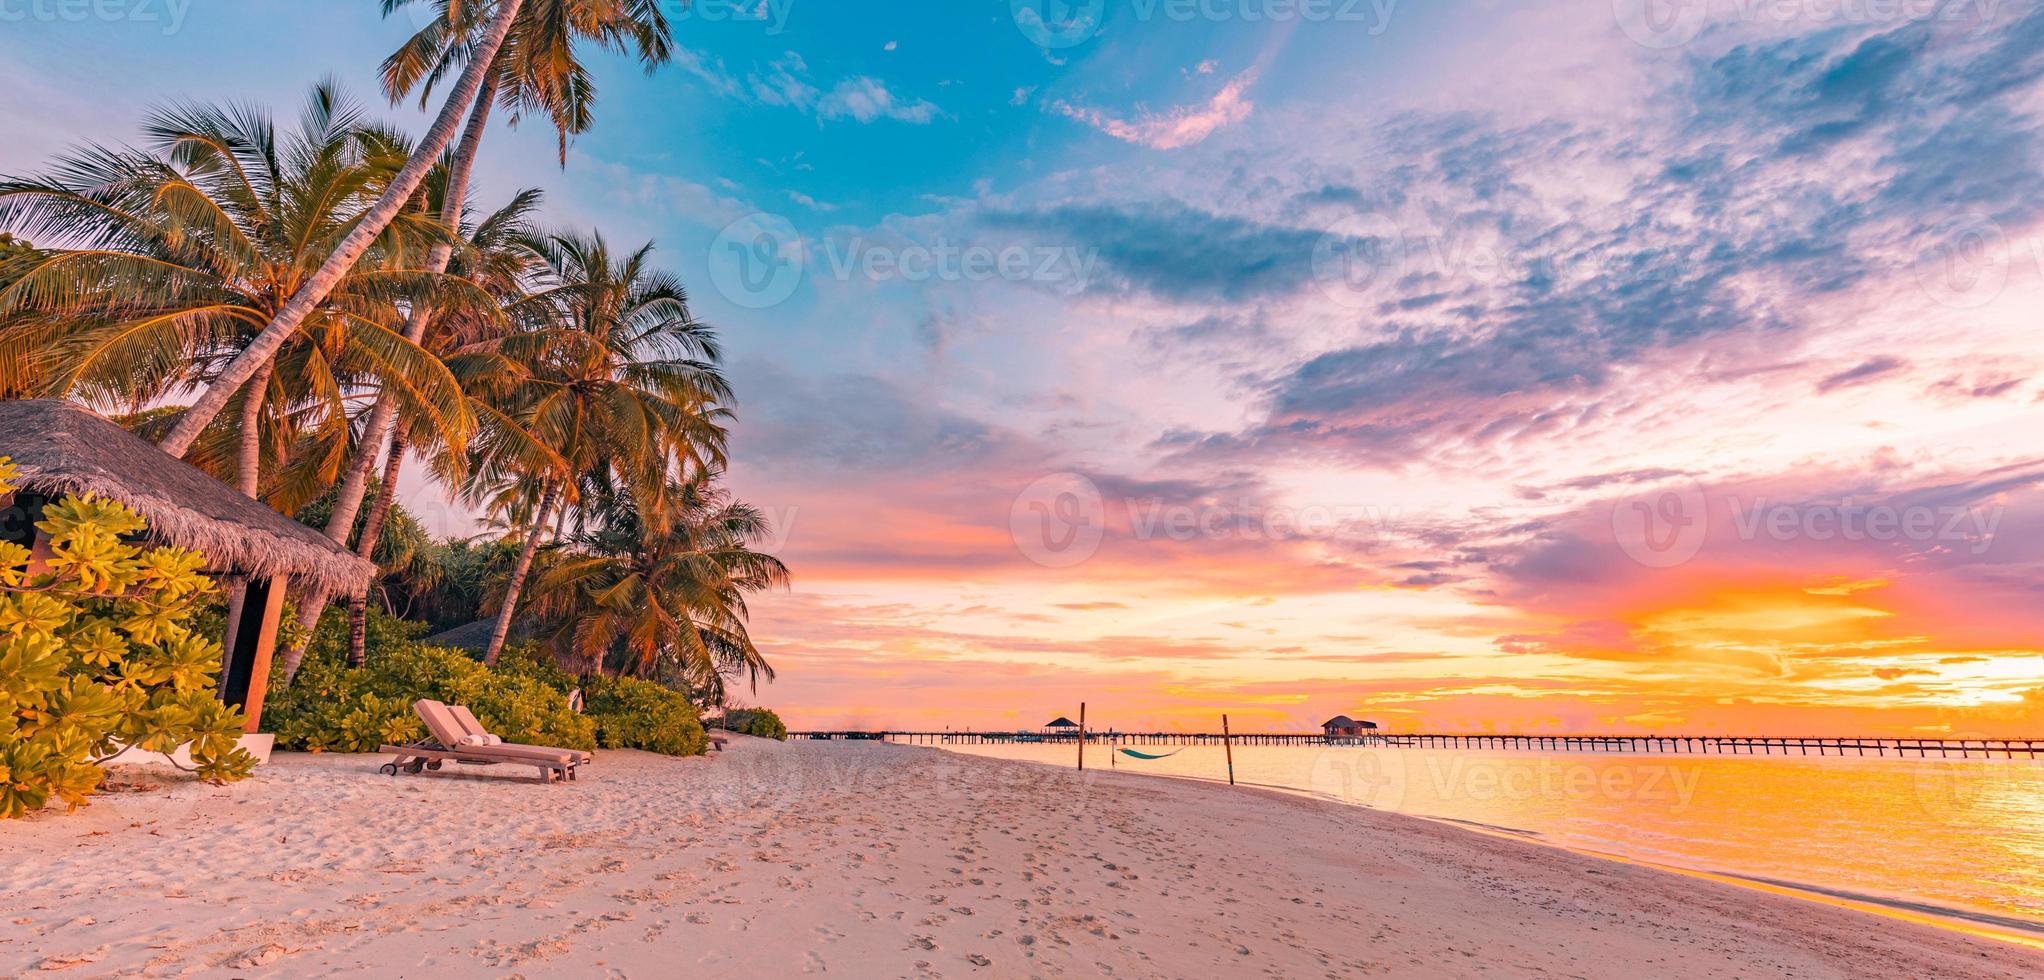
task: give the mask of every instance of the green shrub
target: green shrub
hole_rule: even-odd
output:
[[[513,644],[506,647],[494,669],[500,673],[532,679],[565,695],[581,687],[581,681],[575,676],[562,669],[552,658],[542,653],[533,644]]]
[[[719,727],[742,734],[785,741],[787,737],[787,728],[775,712],[767,708],[751,708],[747,709],[732,709],[726,712]]]
[[[330,611],[320,626],[291,688],[273,691],[264,711],[264,727],[276,734],[278,747],[311,751],[373,752],[381,745],[417,741],[429,736],[411,705],[422,697],[470,707],[487,729],[509,742],[583,749],[596,748],[594,723],[569,709],[565,694],[550,685],[512,670],[490,670],[464,651],[424,645],[409,638],[414,627],[372,613],[368,664],[360,669],[347,669],[343,660],[345,624],[338,611]]]
[[[626,677],[593,679],[585,692],[587,716],[595,722],[597,740],[601,746],[615,748],[637,748],[674,756],[701,755],[707,743],[697,710],[682,694],[651,682]]]
[[[182,548],[139,548],[123,540],[146,529],[144,519],[119,502],[72,495],[45,507],[37,527],[50,536],[48,570],[29,575],[30,551],[17,544],[0,541],[0,818],[16,818],[44,808],[53,796],[75,808],[86,804],[102,781],[101,765],[130,748],[167,754],[188,743],[199,776],[218,783],[246,777],[256,760],[237,745],[245,719],[214,696],[221,647],[190,628],[195,611],[217,588],[200,571],[206,558]],[[0,456],[0,494],[12,493],[13,467]]]

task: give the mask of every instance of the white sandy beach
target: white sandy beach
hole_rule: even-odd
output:
[[[2032,977],[2044,975],[2044,952],[1472,832],[1407,817],[1253,791],[1118,773],[1085,773],[885,744],[738,741],[723,755],[684,760],[607,751],[580,782],[549,786],[492,778],[381,777],[375,757],[281,755],[249,782],[217,789],[166,776],[155,790],[108,794],[86,811],[0,825],[0,975],[405,976],[1087,976]]]

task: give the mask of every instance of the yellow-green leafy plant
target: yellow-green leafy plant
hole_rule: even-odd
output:
[[[413,639],[420,625],[390,618],[372,607],[365,622],[366,642],[374,652],[362,669],[344,666],[349,624],[339,610],[329,610],[314,632],[296,681],[280,691],[276,672],[263,719],[265,728],[276,735],[278,747],[318,752],[374,752],[382,745],[404,744],[429,737],[413,706],[421,697],[469,707],[491,732],[511,742],[589,749],[596,747],[592,721],[570,709],[564,688],[554,687],[525,670],[487,668],[463,651],[425,645]]]
[[[703,754],[708,743],[696,709],[682,694],[651,682],[628,677],[597,677],[590,680],[586,693],[587,714],[595,723],[597,743],[604,748],[634,748],[668,755],[687,756]]]
[[[775,712],[767,708],[735,708],[726,711],[718,727],[741,734],[786,741],[788,729]]]
[[[147,527],[142,517],[123,504],[89,495],[69,495],[45,508],[37,527],[48,535],[49,554],[33,568],[31,551],[18,544],[0,541],[0,818],[17,818],[42,809],[53,797],[77,809],[100,785],[104,765],[131,749],[167,754],[187,744],[198,776],[220,784],[247,776],[257,760],[237,745],[245,718],[213,696],[220,658],[219,644],[194,633],[188,622],[217,588],[202,572],[204,556],[178,547],[143,548],[128,542]],[[13,493],[18,472],[0,456],[0,494]]]

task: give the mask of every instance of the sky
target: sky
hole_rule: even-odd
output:
[[[598,121],[560,164],[544,125],[493,128],[479,172],[484,203],[543,187],[548,222],[657,246],[726,343],[738,398],[730,484],[772,516],[794,587],[753,601],[753,633],[781,674],[754,696],[797,727],[1032,728],[1085,702],[1099,728],[1288,731],[1346,712],[1394,730],[2034,736],[2044,729],[2044,349],[2035,322],[2044,305],[2044,9],[2011,0],[1608,0],[1520,4],[1394,0],[954,0],[874,7],[801,0],[701,1],[673,11],[678,56],[657,74],[598,57]],[[252,101],[288,114],[326,74],[375,104],[374,66],[416,26],[371,4],[268,0],[0,0],[0,173],[29,172],[77,141],[126,142],[150,107],[179,99]],[[468,516],[416,484],[405,502],[443,532],[467,532]],[[417,131],[426,118],[410,103],[381,111]]]

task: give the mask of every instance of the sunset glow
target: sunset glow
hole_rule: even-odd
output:
[[[736,390],[732,489],[771,514],[795,586],[752,602],[753,633],[783,678],[753,695],[799,728],[1029,728],[1087,702],[1094,724],[1122,728],[1304,730],[1342,712],[1398,730],[2010,736],[2044,732],[2044,344],[2044,119],[2044,13],[2027,2],[1985,6],[1968,18],[1743,19],[1718,9],[1680,44],[1646,43],[1602,0],[1563,5],[1394,5],[1387,24],[1130,22],[1119,7],[1083,46],[1033,44],[1002,3],[937,5],[908,25],[816,3],[776,33],[745,23],[683,21],[676,67],[655,78],[607,65],[603,127],[573,142],[547,201],[552,216],[653,240],[726,342]],[[73,141],[128,139],[142,110],[167,98],[243,98],[256,78],[279,105],[332,65],[358,93],[374,92],[370,68],[412,25],[290,5],[251,5],[233,22],[195,16],[178,34],[92,37],[104,74],[50,85],[78,42],[57,24],[8,32],[0,112],[2,170],[26,171]],[[229,34],[321,37],[322,58],[299,69],[288,50],[245,52],[216,77],[142,70],[197,58]],[[540,178],[497,160],[552,159],[552,132],[527,125],[479,173],[488,202]],[[729,262],[783,226],[795,235],[769,257],[793,278],[754,289]],[[465,532],[473,518],[407,471],[429,526]]]

